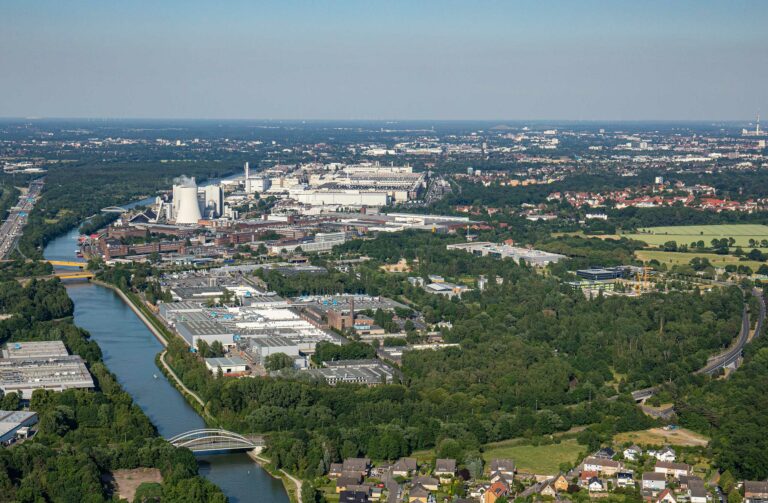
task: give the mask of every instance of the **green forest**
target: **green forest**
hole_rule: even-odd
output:
[[[153,467],[161,470],[163,481],[160,491],[163,501],[176,502],[199,501],[222,502],[226,499],[217,487],[197,475],[198,464],[190,451],[173,447],[159,436],[153,425],[104,365],[98,345],[89,339],[89,334],[73,325],[71,317],[73,305],[59,280],[29,282],[23,286],[13,280],[0,282],[0,314],[12,315],[0,322],[0,343],[24,341],[62,340],[70,353],[79,354],[85,360],[97,386],[95,391],[73,389],[62,392],[39,390],[34,392],[28,407],[39,414],[38,432],[32,439],[8,448],[0,449],[0,502],[98,502],[111,500],[101,478],[109,471],[122,468]],[[0,397],[0,408],[13,411],[23,406],[15,392]]]
[[[461,460],[475,459],[485,443],[517,437],[535,438],[579,426],[589,426],[579,439],[591,447],[611,438],[614,433],[645,428],[655,424],[636,407],[627,392],[667,381],[688,382],[690,373],[704,364],[708,356],[729,344],[739,329],[743,294],[737,287],[717,289],[705,294],[675,293],[587,300],[579,293],[563,287],[557,279],[511,261],[476,257],[444,247],[458,238],[422,232],[406,232],[349,242],[334,251],[337,256],[367,255],[372,258],[352,272],[284,277],[270,272],[265,277],[271,288],[282,294],[360,292],[391,297],[424,313],[427,322],[450,321],[452,328],[442,330],[446,342],[460,343],[460,348],[406,353],[402,362],[403,382],[371,388],[354,385],[331,386],[303,379],[262,378],[237,380],[215,379],[179,339],[169,347],[168,361],[186,384],[197,391],[223,426],[236,431],[269,433],[269,455],[275,468],[286,468],[308,479],[321,474],[330,463],[345,457],[365,454],[375,459],[393,459],[428,447]],[[412,275],[440,274],[453,281],[482,274],[499,277],[484,292],[467,292],[460,301],[432,295],[410,285],[403,275],[383,273],[378,266],[403,256],[414,264]],[[320,359],[350,356],[320,345]],[[632,243],[616,242],[612,252],[623,256]]]

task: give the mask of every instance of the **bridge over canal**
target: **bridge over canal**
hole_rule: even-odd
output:
[[[263,437],[257,436],[246,436],[225,430],[221,429],[197,429],[177,435],[167,440],[173,445],[177,447],[184,447],[189,449],[195,453],[201,453],[249,451],[261,452],[265,445]]]

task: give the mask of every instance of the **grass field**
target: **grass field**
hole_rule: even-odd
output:
[[[706,446],[709,441],[707,437],[684,428],[666,431],[661,428],[653,428],[648,430],[620,433],[614,437],[614,443],[621,445],[627,442],[635,443],[641,446],[649,445]]]
[[[668,241],[675,241],[679,244],[690,245],[691,242],[703,240],[706,246],[710,246],[711,239],[734,238],[737,246],[741,246],[745,248],[749,246],[748,239],[753,239],[759,242],[763,239],[768,239],[768,226],[756,224],[736,224],[732,225],[705,225],[683,226],[653,227],[642,229],[637,233],[622,235],[625,237],[645,242],[650,245],[661,245]]]
[[[695,257],[707,258],[712,265],[716,267],[723,267],[728,264],[739,265],[745,265],[755,271],[764,263],[756,261],[740,261],[737,257],[730,255],[721,255],[710,253],[691,253],[669,252],[653,250],[637,250],[634,255],[640,260],[646,262],[655,259],[660,263],[664,263],[669,267],[676,265],[687,264]]]
[[[561,463],[574,463],[578,460],[579,454],[585,450],[584,446],[579,445],[574,438],[562,440],[560,444],[556,444],[536,446],[515,440],[500,442],[486,445],[483,457],[487,462],[496,458],[508,458],[513,459],[520,470],[537,474],[557,474]]]

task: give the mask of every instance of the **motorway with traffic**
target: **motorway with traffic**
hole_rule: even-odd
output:
[[[0,226],[0,259],[5,259],[11,254],[23,232],[23,228],[26,223],[29,212],[33,209],[41,191],[44,183],[44,179],[39,179],[31,182],[27,193],[21,195],[16,206],[12,207],[8,213],[8,217]]]

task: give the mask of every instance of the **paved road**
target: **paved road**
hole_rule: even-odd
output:
[[[383,477],[383,481],[388,492],[387,501],[386,503],[397,503],[402,500],[400,499],[401,493],[401,489],[400,485],[396,482],[392,476],[392,468],[390,467],[387,472]]]
[[[718,372],[722,369],[732,365],[738,365],[738,361],[742,356],[745,345],[749,342],[750,326],[750,314],[745,304],[743,312],[741,328],[736,340],[733,345],[724,352],[709,360],[705,366],[693,373],[698,374],[705,374],[712,375]],[[750,292],[759,302],[759,310],[754,335],[758,336],[762,330],[762,326],[766,316],[766,304],[761,290],[755,288]],[[636,401],[640,401],[653,396],[660,388],[656,386],[635,391],[631,394]]]
[[[750,326],[750,317],[746,305],[744,311],[741,330],[734,344],[725,352],[712,359],[701,369],[696,372],[698,374],[707,374],[711,375],[728,366],[738,364],[738,360],[742,357],[744,346],[749,342]],[[760,333],[766,314],[766,306],[760,290],[755,288],[751,293],[759,302],[760,306],[757,319],[755,331],[756,336]]]
[[[10,210],[7,218],[0,226],[0,259],[5,259],[11,254],[23,232],[23,228],[26,223],[27,216],[33,208],[42,189],[44,180],[40,179],[31,182],[27,194],[23,194],[19,199],[17,205]]]

